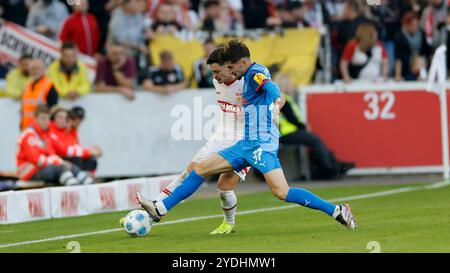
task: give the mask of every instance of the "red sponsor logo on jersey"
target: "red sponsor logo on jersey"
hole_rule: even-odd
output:
[[[115,209],[116,207],[115,191],[113,187],[103,187],[99,189],[99,192],[100,198],[102,205],[102,209]]]
[[[8,219],[7,216],[7,200],[6,196],[0,196],[0,221],[6,221]]]
[[[68,192],[63,192],[61,196],[61,208],[63,216],[67,216],[78,215],[79,197],[79,193],[75,191],[66,191]]]
[[[136,197],[136,193],[142,191],[142,185],[140,184],[129,184],[128,186],[127,184],[128,200],[129,206],[136,206],[139,204]]]
[[[218,103],[222,110],[222,111],[226,112],[230,112],[234,113],[243,112],[243,109],[241,105],[237,105],[233,104],[223,101],[220,101],[219,99]]]
[[[28,209],[31,217],[41,217],[45,216],[44,205],[44,198],[43,193],[39,192],[35,193],[28,193],[27,195],[28,205]]]

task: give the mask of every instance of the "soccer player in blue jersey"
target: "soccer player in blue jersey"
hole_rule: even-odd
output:
[[[305,189],[289,187],[278,159],[278,142],[280,134],[278,128],[278,122],[279,110],[283,103],[280,91],[277,85],[271,81],[271,77],[267,68],[250,60],[250,52],[246,45],[233,39],[226,46],[225,52],[223,57],[229,70],[238,78],[244,77],[243,102],[245,117],[245,125],[244,138],[234,145],[215,154],[196,166],[171,195],[162,201],[153,201],[145,199],[139,192],[136,196],[142,206],[156,222],[176,205],[193,194],[204,181],[206,176],[235,170],[239,171],[246,167],[251,166],[259,170],[264,176],[266,182],[274,195],[282,201],[298,204],[313,209],[322,211],[350,229],[356,229],[356,221],[348,204],[342,204],[336,205],[326,201]]]

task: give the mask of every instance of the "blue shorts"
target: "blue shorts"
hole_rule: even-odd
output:
[[[278,158],[278,150],[264,150],[264,144],[254,141],[240,140],[230,147],[223,150],[218,153],[221,156],[231,164],[236,171],[240,171],[246,167],[251,166],[257,169],[264,174],[271,171],[282,167]]]

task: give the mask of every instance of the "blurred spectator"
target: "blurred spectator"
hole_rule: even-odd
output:
[[[25,54],[19,58],[17,67],[10,71],[9,72],[6,77],[6,87],[5,92],[6,96],[16,99],[20,99],[27,83],[31,80],[30,71],[30,62],[32,59],[31,55]]]
[[[262,28],[266,27],[266,22],[268,18],[275,15],[275,6],[268,0],[243,0],[243,9],[244,25],[246,29],[251,29]]]
[[[77,128],[72,128],[71,124],[75,124],[75,121],[72,121],[71,118],[79,120],[79,117],[73,112],[61,107],[53,107],[51,115],[51,121],[49,127],[50,139],[57,155],[79,167],[81,170],[90,171],[95,171],[97,166],[97,162],[96,158],[101,156],[102,152],[98,147],[86,148],[81,146],[79,142]],[[84,110],[80,107],[76,107],[76,109],[80,109],[84,114]]]
[[[98,92],[116,92],[122,94],[129,99],[133,100],[135,96],[134,91],[136,75],[136,70],[133,58],[128,57],[123,46],[120,43],[112,42],[107,45],[107,56],[100,59],[97,66],[95,85],[95,90]]]
[[[121,0],[89,0],[89,11],[96,19],[100,32],[100,37],[99,48],[102,53],[103,49],[106,42],[108,31],[108,27],[110,19],[111,13],[116,7],[120,5]]]
[[[80,145],[78,130],[80,127],[86,116],[84,108],[78,106],[74,106],[69,112],[69,123],[70,133],[72,137],[72,145]],[[97,144],[89,148],[90,152],[90,157],[82,159],[75,159],[71,162],[78,164],[82,169],[87,170],[94,174],[96,170],[97,166],[97,158],[99,158],[103,155],[103,151]]]
[[[80,5],[73,5],[73,14],[67,18],[63,25],[60,35],[60,40],[63,42],[74,42],[82,53],[92,56],[99,51],[100,39],[100,32],[96,18],[92,14],[88,13],[89,4],[88,0],[80,0]]]
[[[402,28],[397,34],[395,38],[396,49],[395,52],[395,80],[399,81],[404,80],[410,81],[412,80],[416,80],[418,75],[412,72],[412,60],[419,56],[423,56],[427,60],[431,52],[428,43],[427,45],[425,34],[419,27],[419,17],[414,12],[410,11],[403,16],[402,23]]]
[[[39,0],[33,3],[27,18],[26,27],[32,30],[49,38],[56,40],[59,32],[63,23],[68,16],[68,11],[65,5],[60,2],[56,0]]]
[[[87,184],[93,183],[93,180],[88,173],[81,171],[77,166],[65,161],[60,157],[56,155],[48,134],[50,114],[50,110],[47,106],[41,105],[36,108],[34,116],[27,127],[18,138],[18,142],[19,150],[17,154],[17,173],[20,179],[24,181],[34,180],[37,181],[43,181],[48,184],[54,184],[70,186],[70,185]]]
[[[356,31],[359,25],[363,23],[371,22],[371,20],[365,16],[364,11],[363,4],[357,0],[347,0],[345,3],[344,9],[342,17],[342,21],[338,24],[337,29],[337,45],[338,52],[352,39],[355,37]]]
[[[31,0],[0,0],[0,17],[8,21],[18,24],[22,26],[25,26],[28,14],[28,10],[31,4]]]
[[[32,79],[26,86],[23,94],[22,95],[22,112],[21,110],[22,118],[21,125],[22,131],[29,125],[32,120],[35,109],[40,105],[45,105],[50,108],[58,103],[59,96],[56,90],[52,81],[45,74],[45,67],[42,61],[38,59],[33,59],[30,63],[30,75]]]
[[[321,30],[324,29],[325,25],[329,24],[330,20],[330,17],[328,13],[328,9],[326,7],[324,2],[319,0],[297,0],[298,2],[303,1],[306,8],[306,12],[304,16],[305,19],[311,27]],[[301,18],[303,19],[303,15]]]
[[[191,5],[189,0],[165,0],[165,2],[169,4],[173,9],[175,13],[176,19],[179,25],[180,25],[184,28],[191,30],[195,30],[198,24],[199,19],[195,11],[194,11],[190,9],[190,5]]]
[[[198,59],[194,62],[193,70],[193,74],[198,88],[210,88],[214,87],[213,82],[212,72],[206,64],[206,60],[210,54],[216,47],[215,43],[212,39],[208,39],[204,42],[203,46],[204,50],[204,56]]]
[[[342,177],[350,169],[354,167],[353,163],[338,161],[322,140],[316,135],[310,132],[304,123],[298,103],[296,103],[293,97],[295,93],[296,88],[286,73],[279,73],[275,75],[274,80],[279,86],[286,100],[285,104],[281,110],[280,123],[280,131],[281,135],[280,140],[280,144],[295,144],[304,145],[311,148],[312,152],[312,162],[311,167],[312,179],[336,179]]]
[[[344,82],[349,82],[353,79],[364,81],[376,81],[382,79],[387,80],[389,72],[389,65],[387,53],[382,44],[378,41],[377,32],[374,26],[370,23],[363,23],[358,28],[355,38],[347,43],[341,58],[340,69]]]
[[[88,69],[78,58],[78,50],[76,45],[71,42],[65,42],[61,48],[61,55],[60,60],[56,60],[48,67],[48,76],[52,81],[61,98],[68,98],[71,100],[75,100],[80,96],[88,94],[90,91],[91,87],[88,74]]]
[[[231,11],[227,3],[227,2],[219,0],[207,0],[203,3],[204,13],[201,21],[201,30],[208,31],[227,32],[233,30],[239,29],[239,23],[235,17],[231,16]]]
[[[147,76],[143,82],[142,86],[144,90],[156,92],[163,94],[168,94],[182,90],[186,88],[186,83],[182,69],[178,64],[176,64],[173,56],[171,52],[167,51],[162,51],[160,54],[160,66],[152,66],[149,68]]]
[[[120,8],[117,8],[112,14],[108,30],[108,40],[120,43],[126,48],[129,55],[137,58],[141,53],[146,54],[148,53],[148,47],[146,43],[147,35],[144,16],[143,16],[140,4],[140,0],[124,0]]]
[[[441,24],[445,24],[447,17],[447,6],[448,8],[447,0],[429,0],[428,5],[423,11],[421,19],[421,26],[425,33],[427,43],[434,49],[438,47],[441,44],[439,32],[439,27]]]
[[[177,19],[177,15],[175,10],[172,6],[168,4],[162,3],[157,8],[155,15],[155,19],[151,26],[152,30],[157,33],[174,33],[182,29],[184,27],[178,23]]]
[[[450,8],[449,6],[448,11],[449,11],[447,15],[446,23],[441,25],[440,33],[441,37],[441,42],[442,44],[447,46],[447,52],[446,56],[447,60],[446,59],[447,66],[447,70],[449,77],[450,75],[450,52],[449,54],[450,46]]]
[[[269,17],[266,23],[268,27],[277,29],[278,28],[302,28],[310,26],[308,22],[304,19],[305,11],[306,13],[306,8],[303,2],[297,1],[290,1],[286,4],[281,4],[276,7],[275,16]]]
[[[342,20],[342,17],[345,5],[345,0],[328,0],[326,1],[325,2],[325,6],[329,15],[330,23],[332,24],[341,20]]]

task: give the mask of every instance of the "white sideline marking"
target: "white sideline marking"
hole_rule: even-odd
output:
[[[430,185],[422,186],[405,187],[397,189],[377,192],[346,197],[338,198],[327,200],[331,202],[336,202],[356,200],[384,196],[413,191],[434,189],[444,187],[450,184],[448,181],[442,181]],[[83,233],[78,234],[66,235],[43,239],[19,242],[0,245],[0,248],[4,248],[48,242],[82,237],[94,235],[111,233],[120,231],[124,228],[115,228],[106,230]],[[223,217],[223,213],[214,215],[196,217],[186,218],[159,223],[155,223],[154,226],[175,224]],[[289,205],[269,208],[255,209],[238,212],[237,215],[244,215],[262,212],[275,211],[299,207],[299,205]]]

